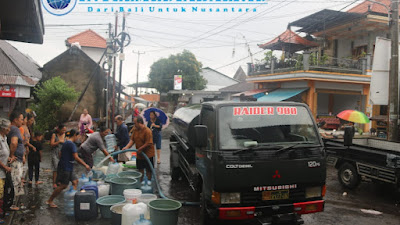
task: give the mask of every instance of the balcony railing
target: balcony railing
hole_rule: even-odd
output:
[[[285,73],[293,71],[316,71],[331,72],[340,73],[361,74],[365,74],[367,69],[367,58],[362,58],[358,60],[349,59],[345,58],[338,58],[328,57],[324,56],[322,59],[318,59],[315,57],[310,56],[310,54],[304,54],[296,59],[285,59],[285,61],[276,62],[276,60],[273,60],[269,63],[248,64],[248,74],[251,75],[273,74],[278,73]]]

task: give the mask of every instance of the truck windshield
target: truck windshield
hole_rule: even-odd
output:
[[[283,144],[301,143],[302,142],[319,144],[319,139],[310,114],[304,106],[252,106],[242,107],[226,106],[219,109],[219,135],[220,149],[241,149],[245,147],[245,143],[257,143],[257,145],[274,144],[278,143]]]

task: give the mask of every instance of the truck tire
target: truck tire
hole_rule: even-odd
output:
[[[343,186],[347,188],[352,189],[356,188],[359,184],[361,180],[361,178],[357,171],[356,167],[353,165],[349,163],[343,163],[339,168],[338,173],[338,177],[340,182]]]
[[[211,218],[206,209],[206,202],[204,197],[203,196],[203,192],[201,195],[201,211],[200,215],[201,221],[201,225],[217,225],[216,220]]]
[[[178,180],[179,180],[180,177],[181,179],[182,173],[182,172],[180,168],[181,167],[171,167],[170,169],[171,179],[175,181]]]

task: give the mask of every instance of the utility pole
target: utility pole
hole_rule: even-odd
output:
[[[116,131],[114,129],[114,123],[113,121],[115,117],[115,96],[116,88],[115,90],[116,84],[116,56],[114,56],[113,69],[113,91],[112,104],[111,127],[112,131]],[[118,27],[118,12],[116,12],[115,19],[115,27],[114,36],[117,35]],[[114,49],[116,49],[116,44],[114,44]]]
[[[135,92],[135,96],[138,97],[138,87],[139,71],[139,66],[140,56],[141,54],[145,54],[145,52],[135,51],[132,52],[138,54],[137,69],[136,83]]]
[[[399,11],[398,13],[399,8],[399,4],[398,0],[391,0],[391,12],[392,16],[390,26],[391,24],[391,60],[389,78],[389,106],[388,104],[389,112],[389,116],[388,120],[389,124],[388,140],[393,141],[398,141],[398,115],[399,111],[398,109],[399,103],[398,99],[399,89],[398,87],[399,61]]]
[[[111,23],[109,23],[109,28],[108,33],[109,31],[109,37],[107,41],[107,63],[108,65],[107,72],[106,97],[105,95],[106,102],[105,106],[106,112],[106,127],[110,128],[109,119],[109,94],[110,84],[109,86],[111,73],[112,63],[112,56],[110,55],[110,51],[114,52],[113,51],[112,40],[113,40],[112,27]]]
[[[122,90],[122,72],[123,60],[124,59],[120,58],[119,79],[119,86],[120,88],[118,94],[117,115],[118,114],[120,114],[120,98]],[[120,56],[124,57],[123,54],[124,54],[124,50],[125,34],[125,28],[126,14],[124,11],[123,15],[122,30],[121,41],[121,45]]]

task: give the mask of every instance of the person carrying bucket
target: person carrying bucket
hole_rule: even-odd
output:
[[[61,149],[61,156],[58,164],[57,177],[57,182],[58,186],[53,192],[49,199],[46,202],[47,205],[52,208],[56,208],[58,207],[53,201],[64,189],[68,187],[70,180],[76,190],[78,182],[78,177],[73,173],[74,161],[75,160],[82,165],[89,171],[91,170],[90,166],[85,163],[78,155],[75,143],[74,143],[78,138],[78,132],[73,129],[66,133],[67,139],[64,143]]]
[[[121,150],[125,150],[131,148],[136,143],[137,153],[136,165],[138,170],[143,174],[146,168],[146,173],[149,180],[151,180],[152,175],[151,170],[149,165],[144,157],[141,153],[144,152],[150,160],[151,163],[154,167],[154,161],[153,161],[155,154],[154,146],[153,142],[152,131],[148,127],[144,125],[144,119],[140,116],[134,117],[134,128],[129,143]]]

